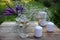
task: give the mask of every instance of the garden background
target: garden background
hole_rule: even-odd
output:
[[[39,9],[42,10],[43,8],[47,8],[49,9],[45,10],[48,14],[51,14],[49,15],[50,21],[54,22],[57,26],[59,29],[60,27],[60,13],[59,15],[60,11],[60,0],[18,0],[19,5],[20,4],[24,4],[22,5],[24,6],[29,10],[33,8],[35,9]],[[16,14],[12,13],[9,15],[4,15],[3,12],[8,8],[6,4],[10,5],[12,8],[15,8],[15,1],[17,0],[0,0],[0,24],[5,21],[15,21],[16,16],[17,18]],[[29,13],[31,12],[26,12]]]

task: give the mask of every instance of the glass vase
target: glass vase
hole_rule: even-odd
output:
[[[20,37],[25,38],[29,36],[28,33],[27,31],[26,33],[26,28],[28,27],[28,23],[29,21],[25,15],[23,14],[20,15],[20,13],[16,19],[17,26],[16,27],[17,32]]]

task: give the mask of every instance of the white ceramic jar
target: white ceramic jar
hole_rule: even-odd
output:
[[[38,38],[41,37],[42,37],[42,27],[40,26],[35,26],[34,32],[34,36]]]
[[[50,22],[48,22],[47,25],[46,30],[49,32],[53,32],[54,30],[54,23]]]

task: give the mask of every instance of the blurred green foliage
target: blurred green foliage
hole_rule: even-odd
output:
[[[37,2],[41,3],[46,7],[47,7],[50,12],[51,10],[50,21],[54,22],[57,26],[59,29],[60,27],[60,0],[34,0]]]
[[[18,3],[22,5],[28,9],[26,10],[30,10],[30,8],[37,8],[35,7],[40,8],[42,9],[44,6],[43,5],[38,3],[34,1],[32,1],[26,4],[19,1]],[[5,21],[15,21],[16,16],[14,15],[9,16],[5,16],[3,15],[1,19],[0,17],[0,24]],[[1,16],[7,7],[6,3],[8,4],[7,2],[6,1],[4,5],[2,4],[1,3],[3,3],[1,0],[0,2],[0,14]],[[9,4],[9,5],[13,8],[15,8],[15,0],[13,1],[11,0],[11,3],[13,4]],[[29,13],[29,12],[28,11],[28,13]]]
[[[51,11],[52,16],[51,14],[50,18],[51,20],[49,21],[53,21],[58,27],[59,29],[60,27],[60,0],[36,0],[32,1],[28,3],[27,4],[23,3],[23,7],[24,5],[29,11],[31,7],[36,7],[40,9],[45,8],[43,7],[47,7],[49,11]],[[10,15],[12,16],[2,16],[1,20],[0,18],[0,23],[2,23],[4,21],[15,21],[16,16],[14,15]],[[2,15],[2,13],[6,8],[7,6],[4,4],[5,5],[1,4],[2,3],[1,0],[0,0],[0,15]],[[15,7],[14,5],[15,1],[14,3],[15,0],[12,1],[12,0],[11,1],[12,3],[11,7],[15,8],[13,7]],[[20,0],[19,1],[19,3],[22,4],[22,2],[20,2]]]

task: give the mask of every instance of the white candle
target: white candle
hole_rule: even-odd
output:
[[[42,27],[40,26],[36,26],[34,30],[34,36],[37,37],[42,37]]]
[[[48,32],[53,32],[54,28],[54,23],[50,22],[49,23],[48,21],[47,26],[46,28]]]

